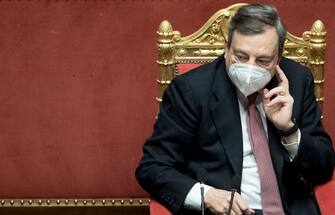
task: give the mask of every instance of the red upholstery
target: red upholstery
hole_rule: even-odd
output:
[[[316,189],[316,196],[323,215],[330,215],[334,214],[335,208],[335,197],[334,199],[335,193],[335,177],[333,177],[333,179],[329,182],[324,185],[320,186]]]
[[[193,69],[201,65],[202,64],[178,64],[178,74],[180,75],[185,73],[192,69]]]
[[[172,215],[172,213],[166,208],[155,200],[153,199],[151,199],[150,202],[150,215]]]

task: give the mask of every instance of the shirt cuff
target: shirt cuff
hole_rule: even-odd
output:
[[[298,152],[299,144],[300,144],[301,134],[299,128],[296,132],[289,136],[285,137],[281,137],[281,142],[284,147],[285,147],[288,152],[290,159],[291,162],[295,157]]]
[[[193,185],[193,186],[186,197],[185,201],[184,202],[184,207],[189,209],[198,210],[200,211],[201,209],[201,186],[199,182]],[[205,196],[209,189],[214,188],[208,185],[204,184],[203,183],[204,189],[204,196]]]

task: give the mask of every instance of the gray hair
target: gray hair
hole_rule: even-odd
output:
[[[228,47],[229,49],[232,41],[233,33],[236,31],[243,34],[248,35],[252,35],[259,34],[263,32],[267,26],[273,26],[276,30],[278,37],[278,53],[280,58],[283,52],[285,39],[286,39],[287,31],[285,26],[278,15],[277,11],[275,7],[271,5],[250,4],[241,7],[231,19],[229,28],[228,37]]]

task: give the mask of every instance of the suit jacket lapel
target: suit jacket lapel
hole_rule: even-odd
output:
[[[216,73],[214,82],[213,87],[213,97],[211,101],[211,113],[212,119],[219,135],[221,142],[224,148],[229,161],[231,164],[235,174],[241,175],[242,171],[243,151],[243,147],[242,132],[240,118],[239,107],[235,87],[231,82],[227,74],[225,67],[224,58],[222,58],[222,61],[216,69]]]

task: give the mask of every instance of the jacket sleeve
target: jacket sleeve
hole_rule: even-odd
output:
[[[176,77],[165,91],[157,120],[154,126],[154,130],[153,134],[145,143],[143,147],[143,156],[136,171],[136,177],[141,186],[154,198],[165,206],[174,213],[177,213],[182,207],[185,199],[188,193],[196,181],[184,174],[187,167],[187,161],[195,136],[195,131],[197,127],[197,121],[195,103],[192,97],[192,91],[187,81],[181,77]]]
[[[320,119],[321,113],[314,95],[314,82],[313,77],[310,71],[307,71],[307,77],[305,80],[305,86],[303,101],[302,116],[300,117],[298,125],[301,132],[301,138],[297,156],[295,158],[293,164],[300,178],[308,184],[312,186],[325,183],[331,179],[334,169],[334,165],[335,161],[334,156],[334,152],[331,140],[327,133],[325,132]]]

